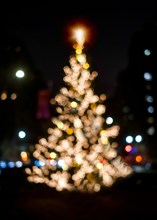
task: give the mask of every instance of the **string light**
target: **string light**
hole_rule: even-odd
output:
[[[34,165],[31,169],[27,167],[26,172],[28,175],[28,181],[36,183],[43,183],[60,191],[65,189],[71,191],[76,190],[81,191],[96,192],[102,189],[101,187],[110,187],[118,177],[122,177],[130,174],[132,170],[117,154],[115,141],[113,145],[111,140],[117,136],[119,132],[119,126],[114,125],[109,128],[105,129],[104,124],[105,121],[103,115],[107,109],[103,103],[106,99],[106,95],[102,94],[99,96],[94,94],[92,83],[96,76],[98,75],[96,71],[90,72],[88,69],[88,63],[85,55],[82,51],[85,40],[85,30],[80,28],[74,30],[75,43],[73,47],[75,48],[75,55],[70,56],[69,65],[63,68],[65,75],[63,79],[67,87],[61,88],[59,93],[54,97],[56,108],[60,114],[52,119],[52,127],[48,129],[49,133],[47,140],[44,138],[40,139],[38,144],[35,145],[34,157],[40,162],[40,166]]]

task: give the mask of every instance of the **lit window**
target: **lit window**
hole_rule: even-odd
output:
[[[148,94],[145,98],[147,102],[152,103],[153,101],[153,97],[149,95]]]
[[[2,92],[1,96],[1,100],[6,100],[7,98],[7,93],[6,92]]]
[[[12,93],[10,98],[13,100],[15,100],[17,98],[17,94],[16,93]]]
[[[151,52],[149,49],[145,49],[144,51],[144,55],[147,56],[148,56],[152,53]]]
[[[155,128],[153,126],[151,127],[147,130],[147,134],[153,136],[155,133]]]
[[[149,113],[153,113],[154,111],[154,107],[153,106],[149,106],[147,110],[148,110]]]
[[[148,81],[151,81],[152,79],[152,74],[148,72],[145,72],[144,75],[144,79]]]
[[[151,124],[154,123],[154,118],[153,117],[149,117],[148,119],[147,117],[147,123]]]

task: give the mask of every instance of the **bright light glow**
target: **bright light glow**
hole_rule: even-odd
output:
[[[41,160],[39,162],[39,166],[45,166],[45,161]]]
[[[61,167],[63,167],[65,164],[64,160],[61,160],[61,158],[58,162],[58,166]]]
[[[21,138],[22,139],[26,137],[26,135],[25,131],[19,131],[18,135],[20,139]]]
[[[19,168],[23,166],[23,163],[20,161],[16,161],[15,164],[17,168]]]
[[[7,163],[4,161],[0,161],[0,167],[2,168],[6,168],[7,167]]]
[[[8,162],[8,167],[10,168],[14,168],[15,166],[15,162],[11,161]]]
[[[154,111],[154,107],[153,106],[149,106],[147,110],[148,110],[149,113],[153,113]]]
[[[125,140],[126,140],[127,143],[132,143],[133,141],[133,137],[129,135],[130,136],[127,136]]]
[[[85,41],[85,29],[81,28],[78,28],[73,30],[74,36],[74,37],[76,41],[79,46],[83,46],[83,45]]]
[[[54,159],[55,157],[56,159],[56,153],[55,152],[51,152],[50,155],[50,157]]]
[[[20,153],[22,161],[27,161],[28,159],[28,157],[27,152],[23,151]]]
[[[135,140],[138,144],[139,143],[142,141],[142,136],[141,135],[137,135],[135,138]]]
[[[20,70],[19,69],[16,73],[16,77],[21,78],[23,78],[25,74],[24,71]]]
[[[147,102],[152,103],[153,101],[153,97],[149,95],[148,94],[145,98]]]
[[[108,125],[113,123],[113,118],[111,117],[107,117],[106,120],[106,124],[108,124]]]
[[[73,101],[72,103],[71,101],[71,106],[72,108],[76,108],[77,106],[77,102]]]
[[[145,49],[144,51],[144,55],[149,56],[151,53],[152,52],[148,49]]]
[[[148,72],[145,72],[144,75],[144,79],[148,81],[151,81],[152,79],[152,74]]]

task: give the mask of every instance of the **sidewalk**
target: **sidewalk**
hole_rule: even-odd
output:
[[[140,190],[130,188],[128,189],[124,187],[116,188],[115,189],[94,194],[86,194],[74,192],[57,192],[53,189],[49,188],[46,186],[38,184],[32,184],[25,182],[25,179],[20,175],[15,178],[16,174],[11,173],[3,177],[7,178],[3,182],[1,178],[0,203],[0,208],[1,216],[5,216],[4,220],[10,217],[15,220],[18,219],[24,220],[25,219],[33,220],[38,219],[49,220],[53,219],[57,220],[61,219],[78,220],[83,220],[94,219],[92,220],[103,219],[111,220],[117,219],[122,220],[143,219],[153,219],[156,214],[156,206],[157,190],[153,190],[148,188]]]

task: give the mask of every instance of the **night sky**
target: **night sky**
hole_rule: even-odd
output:
[[[110,4],[104,3],[101,5],[93,4],[92,8],[82,5],[70,5],[64,8],[64,5],[60,5],[62,8],[58,6],[54,6],[50,3],[39,3],[35,5],[30,5],[26,4],[20,5],[4,5],[1,9],[1,23],[8,32],[24,41],[36,67],[42,74],[45,79],[53,81],[54,85],[59,85],[64,74],[63,69],[64,65],[69,61],[69,57],[72,51],[72,44],[66,40],[69,38],[66,35],[68,27],[75,21],[83,20],[90,26],[92,31],[92,39],[87,48],[86,49],[87,58],[93,69],[98,72],[97,83],[97,87],[103,91],[104,86],[112,90],[116,85],[116,77],[119,71],[125,68],[127,64],[127,54],[132,35],[142,27],[144,23],[148,22],[155,21],[156,7],[156,1],[151,0],[147,1],[136,1],[118,1],[118,3],[111,1]]]

